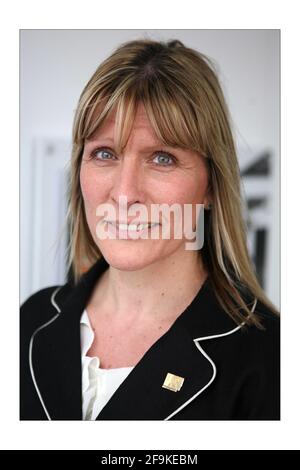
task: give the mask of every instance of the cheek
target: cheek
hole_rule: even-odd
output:
[[[188,203],[199,204],[203,203],[205,198],[207,194],[208,186],[208,174],[206,169],[201,166],[195,170],[185,182],[184,191],[186,195],[183,196]]]
[[[101,185],[98,180],[97,175],[94,171],[92,171],[83,163],[81,167],[80,174],[80,184],[83,198],[86,206],[93,206],[96,204],[101,202],[104,197],[105,193],[105,181],[101,180]]]
[[[183,204],[192,203],[190,204],[202,203],[206,194],[208,181],[206,174],[198,174],[197,176],[193,175],[181,175],[173,179],[160,184],[155,187],[153,186],[156,202],[162,202],[170,204],[176,203]]]

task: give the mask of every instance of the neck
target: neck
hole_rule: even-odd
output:
[[[98,311],[107,312],[115,318],[121,319],[125,317],[129,320],[134,318],[142,321],[146,320],[169,319],[181,313],[194,298],[207,277],[207,273],[197,252],[193,251],[185,251],[181,253],[175,253],[144,268],[136,271],[121,271],[111,266],[102,276],[94,292],[92,302]]]

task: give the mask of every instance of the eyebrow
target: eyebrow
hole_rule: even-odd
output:
[[[86,142],[92,143],[95,142],[99,141],[100,139],[103,140],[108,141],[113,143],[114,142],[113,138],[109,137],[100,137],[98,138],[86,138]]]

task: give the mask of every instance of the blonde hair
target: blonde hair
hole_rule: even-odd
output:
[[[142,39],[123,43],[99,66],[82,91],[74,118],[68,218],[70,223],[70,248],[69,263],[76,283],[82,274],[101,257],[101,253],[94,241],[87,224],[80,184],[80,168],[85,139],[89,138],[103,123],[112,112],[116,110],[116,151],[121,152],[129,137],[138,103],[143,104],[152,126],[158,137],[164,144],[197,151],[207,158],[212,198],[212,211],[205,211],[205,224],[204,247],[200,250],[202,259],[208,270],[217,300],[227,313],[239,324],[241,320],[260,327],[259,317],[250,310],[256,298],[273,312],[278,313],[272,303],[268,300],[259,284],[247,249],[246,226],[243,218],[239,168],[232,134],[227,106],[212,61],[207,57],[175,40],[161,42],[148,39]]]

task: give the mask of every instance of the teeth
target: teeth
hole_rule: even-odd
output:
[[[129,224],[131,225],[125,224],[118,224],[119,230],[126,231],[140,231],[146,228],[157,225],[159,225],[155,223],[152,223],[148,224]]]
[[[139,225],[131,224],[130,225],[124,224],[119,224],[119,228],[120,230],[137,231],[139,227]]]

